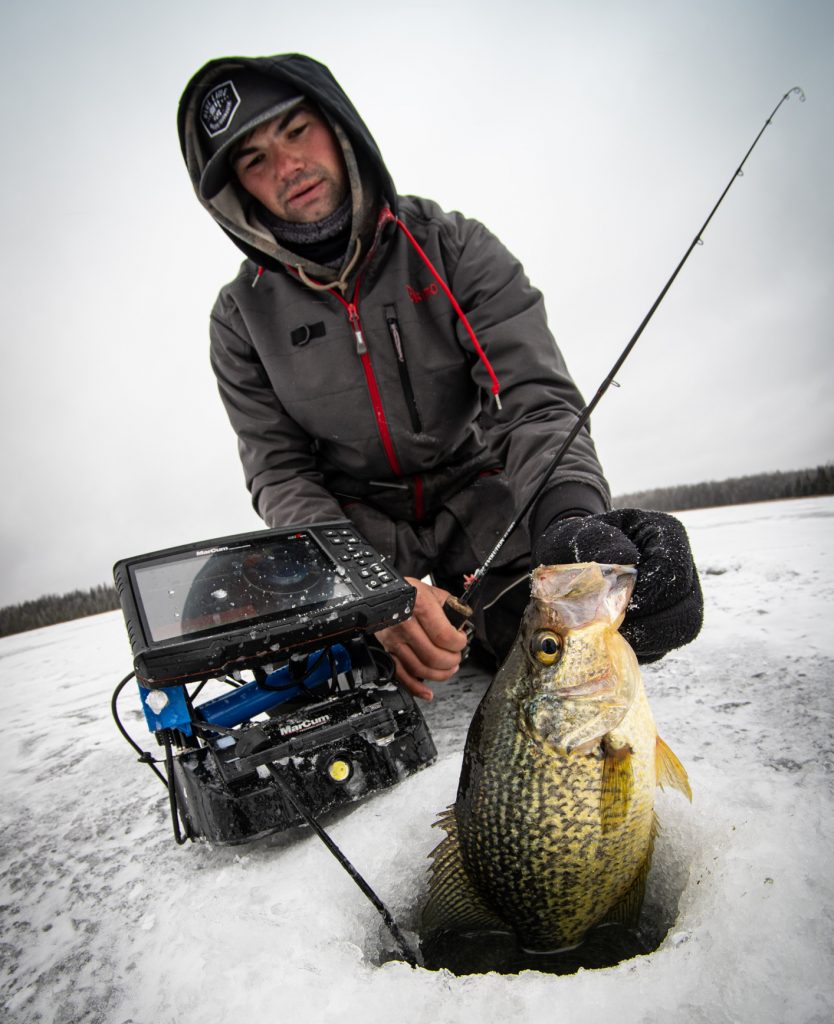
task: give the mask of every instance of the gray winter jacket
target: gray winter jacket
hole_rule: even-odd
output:
[[[211,359],[223,402],[239,440],[240,457],[255,507],[270,527],[334,518],[361,505],[375,522],[357,517],[369,538],[394,558],[396,522],[428,523],[451,497],[501,467],[511,497],[487,531],[485,546],[532,491],[583,404],[548,328],[542,296],[529,282],[520,263],[481,223],[444,210],[428,199],[397,195],[372,136],[326,68],[305,56],[214,61],[195,76],[182,97],[179,124],[183,150],[195,189],[205,160],[195,126],[195,112],[207,83],[243,64],[290,81],[320,106],[347,145],[350,181],[375,182],[372,210],[354,201],[355,235],[363,231],[371,247],[342,289],[311,290],[298,276],[299,267],[315,280],[327,280],[327,271],[282,248],[259,219],[245,193],[232,183],[204,206],[248,257],[235,280],[222,289],[211,315]],[[609,506],[609,492],[587,429],[581,433],[531,516],[541,526],[566,511],[598,512]],[[469,322],[483,351],[481,356],[435,274],[447,285]],[[463,515],[492,518],[474,502]],[[420,570],[398,558],[401,569]]]

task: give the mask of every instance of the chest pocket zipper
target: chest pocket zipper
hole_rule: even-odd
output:
[[[386,313],[386,320],[390,336],[394,347],[401,384],[411,420],[412,427],[415,433],[422,433],[422,424],[415,400],[414,393],[408,369],[404,348],[397,318],[390,313]]]

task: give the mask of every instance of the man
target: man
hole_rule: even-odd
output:
[[[519,262],[479,223],[422,198],[398,195],[370,131],[326,67],[301,54],[265,58],[222,58],[206,64],[190,81],[180,102],[178,125],[183,153],[197,197],[247,258],[237,278],[221,291],[211,316],[211,359],[222,399],[237,435],[246,481],[256,509],[270,527],[349,517],[364,536],[418,588],[414,617],[377,635],[395,659],[398,677],[415,696],[432,699],[426,681],[443,681],[457,670],[465,640],[442,613],[443,600],[481,563],[541,477],[583,404],[547,326],[542,297],[529,283]],[[683,528],[672,518],[638,511],[608,512],[610,493],[587,430],[582,431],[526,521],[503,547],[483,585],[475,617],[476,639],[498,661],[511,645],[528,593],[527,576],[532,562],[590,560],[641,563],[641,577],[624,629],[645,661],[694,638],[702,621],[700,588]]]

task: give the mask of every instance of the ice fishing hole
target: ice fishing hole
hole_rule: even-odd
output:
[[[675,806],[674,798],[659,800],[661,828],[655,848],[643,906],[636,930],[608,926],[594,930],[581,948],[554,956],[525,954],[509,933],[475,933],[450,939],[433,950],[421,951],[421,966],[430,969],[446,968],[458,975],[489,973],[514,974],[524,970],[533,970],[560,975],[572,974],[581,969],[602,969],[615,966],[636,956],[650,955],[658,949],[678,921],[681,899],[690,881],[691,865],[696,846],[690,807]],[[366,936],[363,952],[367,961],[376,966],[404,959],[384,923],[374,921]],[[412,903],[404,907],[391,906],[394,917],[409,943],[416,949],[420,946],[419,924],[421,908],[426,897],[424,880]],[[422,952],[428,953],[431,962],[423,962]]]

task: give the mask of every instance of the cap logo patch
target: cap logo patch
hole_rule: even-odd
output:
[[[200,119],[203,126],[208,135],[213,138],[227,130],[241,102],[240,97],[232,81],[226,81],[216,86],[208,93],[203,102],[200,111]]]

